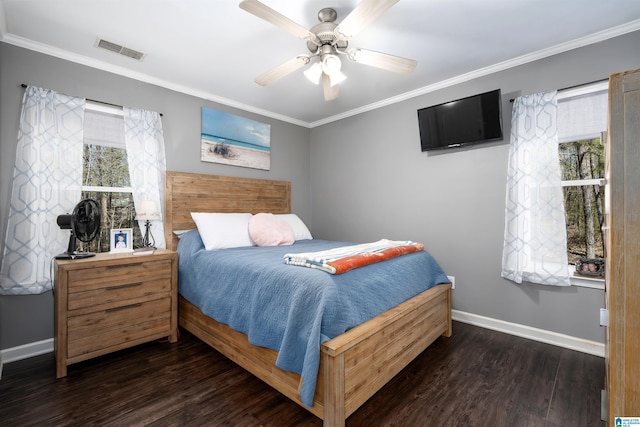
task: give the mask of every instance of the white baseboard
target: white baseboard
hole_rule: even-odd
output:
[[[605,348],[604,344],[554,332],[513,323],[452,309],[452,316],[453,320],[478,326],[545,343],[605,358]]]
[[[53,352],[54,350],[54,338],[44,340],[26,344],[6,349],[0,351],[0,360],[5,363],[8,363],[21,360],[40,355]]]
[[[605,356],[604,344],[527,326],[503,321],[457,310],[452,310],[452,316],[454,320],[517,336],[566,348],[601,357]],[[54,351],[54,338],[22,345],[0,351],[0,379],[2,371],[2,363],[8,363],[25,359]]]

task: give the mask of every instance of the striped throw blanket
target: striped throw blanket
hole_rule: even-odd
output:
[[[421,251],[424,249],[424,245],[420,243],[411,241],[396,241],[384,239],[375,242],[341,247],[322,251],[292,254],[290,253],[284,255],[284,259],[286,264],[306,267],[318,269],[333,274],[341,274],[353,269],[410,253]]]

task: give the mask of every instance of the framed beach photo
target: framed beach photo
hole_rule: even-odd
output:
[[[212,162],[264,170],[270,170],[270,125],[253,120],[222,112],[202,106],[201,113],[201,161]]]
[[[110,229],[110,252],[131,252],[133,249],[133,228],[125,228],[121,229]]]

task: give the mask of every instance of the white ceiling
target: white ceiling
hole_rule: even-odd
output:
[[[328,102],[324,101],[321,87],[307,82],[301,69],[265,88],[254,83],[255,77],[297,55],[308,52],[305,42],[239,8],[236,0],[0,0],[0,38],[5,42],[120,74],[221,103],[310,127],[496,71],[640,29],[640,0],[402,0],[350,40],[350,46],[370,49],[418,60],[417,69],[411,75],[402,75],[343,60],[343,71],[349,77],[341,86],[339,99]],[[356,6],[359,0],[261,0],[267,5],[308,29],[317,23],[317,11],[324,7],[332,7],[338,11],[337,24]],[[146,53],[141,62],[94,47],[97,37]]]

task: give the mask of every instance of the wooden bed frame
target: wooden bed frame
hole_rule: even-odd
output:
[[[180,296],[178,324],[292,400],[322,419],[325,426],[344,426],[346,418],[350,415],[441,335],[448,337],[452,334],[451,313],[451,284],[443,284],[430,289],[321,345],[321,359],[313,406],[309,408],[300,401],[298,390],[300,379],[298,374],[281,370],[275,366],[276,351],[249,344],[246,336],[206,316],[197,308]],[[172,231],[196,228],[191,218],[190,212],[257,212],[290,213],[290,182],[167,171],[165,183],[165,236],[168,249],[176,250],[178,241]]]

